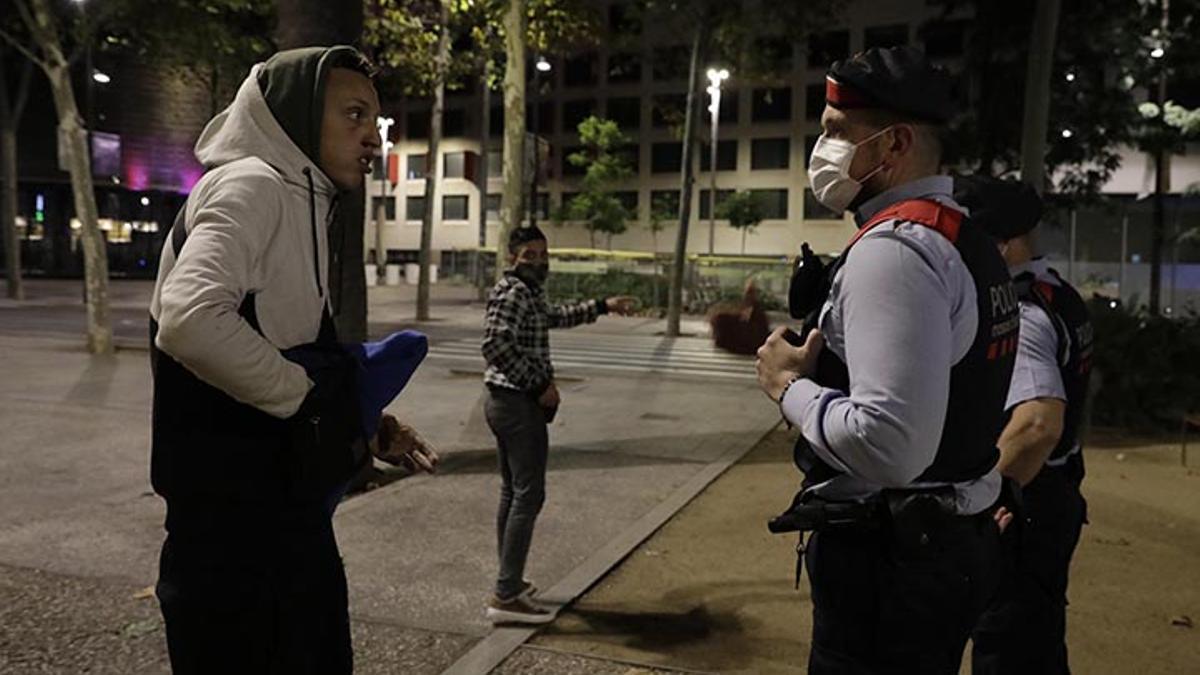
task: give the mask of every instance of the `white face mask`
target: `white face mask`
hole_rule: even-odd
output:
[[[857,148],[879,136],[892,127],[886,127],[857,143],[821,135],[814,146],[807,170],[810,185],[816,199],[826,207],[838,213],[844,212],[861,190],[864,182],[884,168],[882,164],[859,179],[851,178],[849,171]]]

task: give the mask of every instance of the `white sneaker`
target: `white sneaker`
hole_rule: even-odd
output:
[[[540,625],[552,622],[555,617],[554,613],[536,606],[524,593],[508,600],[502,600],[494,596],[489,600],[486,612],[486,618],[494,624],[510,623]]]

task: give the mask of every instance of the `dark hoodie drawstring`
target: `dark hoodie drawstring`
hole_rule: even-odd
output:
[[[318,243],[319,241],[315,205],[315,192],[314,181],[310,167],[305,167],[302,172],[306,176],[308,183],[310,214],[311,229],[313,249],[314,271],[320,297],[325,298],[325,294],[320,277],[320,268]]]

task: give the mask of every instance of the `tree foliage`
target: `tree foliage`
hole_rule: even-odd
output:
[[[716,213],[718,218],[728,220],[730,227],[741,231],[742,247],[742,252],[745,253],[745,241],[746,235],[754,230],[766,217],[766,212],[761,199],[749,191],[743,190],[730,195],[723,203],[718,206]]]
[[[158,64],[180,68],[202,81],[210,95],[211,110],[213,114],[230,101],[250,67],[270,55],[277,47],[269,36],[276,13],[273,0],[105,0],[114,21],[108,22],[98,43],[103,52],[121,53],[153,61]]]
[[[633,216],[615,194],[615,188],[634,175],[629,160],[619,149],[629,141],[615,122],[594,116],[590,116],[577,125],[582,149],[568,156],[569,163],[586,171],[580,183],[582,190],[565,205],[557,220],[582,221],[593,238],[597,232],[607,235],[611,247],[611,238],[626,231],[628,220]]]
[[[431,96],[436,74],[434,66],[437,37],[438,0],[366,0],[364,44],[374,59],[385,71],[385,91],[415,97]],[[502,21],[506,0],[447,0],[452,57],[445,78],[448,90],[458,90],[477,80],[490,63],[493,75],[502,72],[502,68],[495,67],[504,60]],[[550,55],[563,54],[596,42],[600,17],[596,4],[580,0],[529,0],[526,40],[530,49],[540,54]],[[489,86],[497,85],[497,75],[489,80]]]
[[[1170,29],[1161,31],[1161,5],[1150,0],[1062,0],[1051,85],[1046,174],[1059,176],[1058,193],[1074,200],[1093,201],[1120,164],[1120,147],[1132,145],[1146,150],[1143,116],[1138,112],[1138,103],[1152,97],[1158,75],[1164,68],[1169,79],[1194,77],[1200,64],[1200,43],[1194,37],[1198,0],[1173,0]],[[971,15],[960,89],[965,109],[950,129],[945,160],[967,171],[982,171],[998,175],[1019,169],[1026,65],[1034,0],[939,0],[946,18],[961,14],[965,8]],[[1158,59],[1153,56],[1160,47],[1164,50]]]

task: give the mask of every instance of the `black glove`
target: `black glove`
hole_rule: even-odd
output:
[[[826,279],[826,267],[813,252],[807,243],[803,243],[799,257],[790,282],[789,293],[789,313],[793,319],[803,320],[823,303],[825,298],[822,292]]]

